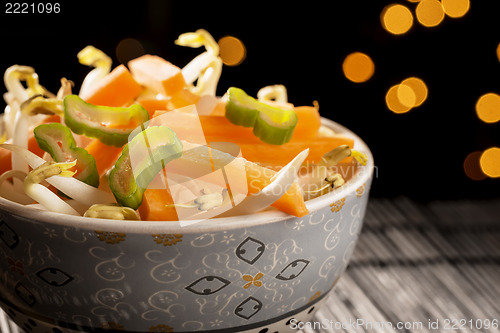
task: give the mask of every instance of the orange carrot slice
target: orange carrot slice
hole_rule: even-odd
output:
[[[227,141],[235,143],[240,147],[243,157],[248,160],[274,169],[285,166],[288,163],[298,154],[305,149],[309,148],[309,154],[304,163],[315,163],[319,162],[324,154],[341,145],[349,145],[352,149],[353,145],[353,140],[340,135],[328,137],[318,137],[312,140],[294,141],[289,142],[282,145],[273,145],[261,142],[258,143],[234,139],[218,136],[206,136],[207,143],[214,142],[222,142]]]
[[[306,206],[300,187],[298,183],[294,183],[283,196],[271,205],[284,212],[298,217],[302,217],[308,214],[309,212]],[[245,167],[249,193],[255,193],[260,191],[272,182],[272,179],[277,172],[249,161],[245,163]]]
[[[146,189],[143,195],[143,201],[141,205],[138,209],[139,214],[142,220],[155,221],[177,221],[178,217],[176,211],[176,209],[172,206],[166,206],[173,203],[172,198],[168,190],[164,189]]]
[[[96,85],[89,93],[80,97],[89,103],[97,105],[102,105],[116,107],[120,107],[128,104],[130,100],[134,99],[141,93],[143,89],[140,84],[136,82],[128,70],[124,65],[119,65],[101,80]]]
[[[213,110],[211,114],[209,115],[214,116],[225,116],[225,102],[219,101],[216,106]]]
[[[168,106],[168,110],[171,110],[181,108],[190,105],[195,104],[199,101],[200,97],[200,96],[195,94],[191,92],[187,89],[182,89],[177,93],[171,97],[171,98],[167,104]]]
[[[152,118],[155,112],[159,110],[166,110],[167,108],[167,104],[168,100],[162,99],[145,99],[141,100],[136,101],[147,110],[149,114],[150,118]]]
[[[200,170],[212,169],[212,165],[227,166],[225,171],[230,177],[234,177],[235,172],[229,163],[235,158],[224,152],[214,149],[210,149],[210,158],[200,158],[199,154],[196,149],[197,145],[184,142],[184,151],[182,156],[178,159],[170,163],[167,167],[170,172],[181,174],[196,179],[199,175]],[[272,179],[277,172],[252,162],[243,159],[241,163],[244,163],[246,178],[249,193],[255,193],[261,190],[266,186],[271,183]],[[308,214],[303,197],[298,184],[294,183],[286,193],[272,205],[278,209],[290,214],[300,217]],[[237,170],[235,174],[239,175]]]
[[[118,147],[110,146],[106,145],[97,139],[93,139],[85,148],[89,154],[93,156],[96,162],[96,166],[99,174],[102,177],[114,165],[116,161],[119,157],[122,151],[122,147]]]
[[[258,143],[263,143],[260,139],[253,134],[252,128],[248,128],[236,125],[232,123],[224,116],[219,116],[223,107],[224,103],[220,103],[214,110],[215,115],[201,115],[199,117],[205,136],[210,137],[216,137],[221,139],[220,141],[226,141],[233,142],[233,140]],[[303,106],[295,108],[298,119],[293,135],[290,142],[301,141],[305,139],[310,140],[318,136],[321,123],[321,119],[318,110],[311,106]],[[187,114],[183,122],[188,129],[195,115],[191,114]],[[152,115],[156,117],[168,111],[158,111]],[[179,107],[188,105],[193,103],[187,104],[179,104]],[[176,127],[181,126],[178,123]]]
[[[165,96],[172,96],[184,88],[186,84],[180,68],[167,61],[160,57],[147,54],[128,62],[128,66],[137,82],[155,91],[159,92]]]
[[[6,149],[0,149],[0,175],[7,171],[12,169],[11,158],[11,151],[10,151]]]
[[[319,134],[319,130],[321,126],[321,118],[318,109],[312,106],[300,106],[294,108],[298,118],[297,124],[294,131],[291,141],[303,139],[311,139]]]

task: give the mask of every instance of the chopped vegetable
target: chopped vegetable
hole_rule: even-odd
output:
[[[85,149],[76,146],[75,140],[69,128],[59,123],[53,123],[51,124],[44,124],[37,126],[34,130],[34,134],[39,147],[50,154],[53,159],[57,162],[66,162],[76,160],[76,178],[92,186],[99,187],[99,175],[96,166],[96,162],[93,156],[88,153]]]
[[[161,99],[142,99],[137,101],[143,108],[147,110],[150,118],[152,118],[154,114],[157,110],[165,110],[167,109],[167,105],[170,101],[171,100]]]
[[[253,127],[253,133],[263,141],[270,144],[279,145],[290,141],[296,124],[298,119],[296,113],[292,110],[285,110],[270,106],[259,101],[249,96],[242,89],[231,87],[228,91],[228,100],[226,106],[226,111],[225,116],[234,124],[246,127]]]
[[[89,72],[82,83],[80,90],[80,96],[86,96],[106,75],[110,73],[112,62],[111,58],[104,53],[100,50],[94,47],[89,45],[80,51],[77,55],[79,62],[84,65],[89,66],[96,67],[90,72]]]
[[[137,82],[144,86],[165,96],[171,96],[182,90],[186,85],[181,69],[160,57],[147,54],[130,61],[128,65],[133,76]]]
[[[350,163],[350,165],[342,162],[352,156],[355,161],[361,165],[365,165],[367,161],[366,155],[356,150],[351,149],[348,145],[341,145],[324,154],[320,161],[312,168],[301,174],[299,180],[306,196],[308,199],[313,198],[326,193],[333,189],[337,188],[343,185],[347,177],[351,177],[357,166]]]
[[[4,82],[8,92],[7,100],[8,100],[10,111],[8,112],[14,114],[12,128],[6,133],[12,136],[12,143],[20,146],[26,148],[28,147],[28,136],[25,134],[29,132],[31,117],[26,112],[22,112],[21,105],[31,97],[37,95],[41,95],[47,93],[46,89],[39,85],[38,76],[33,68],[28,66],[23,66],[15,65],[8,68],[4,75]],[[16,155],[12,155],[11,165],[13,169],[28,173],[29,169],[27,163],[23,160],[18,158]],[[14,186],[16,190],[20,190],[22,184],[15,179]],[[21,81],[25,81],[27,88],[24,87]]]
[[[80,94],[80,97],[89,103],[99,105],[114,107],[121,107],[128,104],[136,98],[143,90],[140,84],[136,82],[128,70],[124,65],[120,65],[100,80],[93,86]]]
[[[24,182],[24,180],[27,174],[21,171],[17,170],[9,170],[4,172],[0,176],[0,196],[7,199],[18,203],[27,205],[32,203],[34,199],[32,199],[24,193],[16,192],[12,187],[12,185],[10,189],[4,182],[11,177],[12,179],[16,178]]]
[[[0,149],[0,175],[7,171],[12,169],[11,158],[12,160],[12,155],[11,151],[4,149]],[[33,132],[29,132],[28,137],[28,150],[36,154],[37,156],[42,157],[45,152],[41,149],[39,147]],[[47,116],[42,122],[43,123],[60,122],[60,117],[55,115],[51,116]]]
[[[209,193],[202,192],[202,194],[195,199],[193,201],[191,204],[170,204],[167,206],[173,206],[181,208],[195,208],[200,211],[208,211],[220,207],[225,203],[229,201],[229,195],[227,189],[223,189],[222,193],[215,192]]]
[[[32,96],[22,103],[20,107],[21,111],[28,116],[40,114],[63,116],[63,111],[62,100],[54,98],[49,99],[37,94]]]
[[[184,151],[181,157],[173,163],[169,170],[173,173],[183,174],[189,177],[197,178],[200,170],[210,169],[214,165],[227,165],[235,158],[229,154],[213,148],[209,150],[211,158],[200,158],[199,151],[199,145],[183,142]],[[233,192],[240,193],[255,193],[260,191],[272,182],[273,178],[276,174],[276,171],[264,167],[239,157],[245,168],[247,192],[237,188]],[[285,212],[299,217],[306,215],[308,211],[306,206],[298,183],[294,183],[286,192],[282,197],[271,205]],[[231,173],[230,169],[225,171]],[[178,168],[174,170],[173,166]],[[229,165],[226,169],[231,167]]]
[[[208,142],[213,142],[217,141],[224,142],[235,142],[239,144],[246,143],[255,143],[259,144],[263,142],[253,134],[253,129],[240,126],[234,124],[225,117],[217,115],[199,115],[198,117]],[[290,142],[301,141],[313,141],[318,135],[321,124],[319,113],[315,107],[305,106],[294,108],[298,117],[298,121],[292,136]],[[182,127],[188,130],[195,119],[197,115],[186,113],[181,114],[183,115],[179,115],[175,125],[176,131]],[[158,111],[153,114],[153,118],[163,115],[166,111]],[[299,152],[294,150],[295,154],[291,153],[286,163]],[[270,149],[278,148],[274,144]],[[184,106],[189,104],[179,104],[179,107]],[[326,147],[329,150],[333,147]],[[219,108],[218,104],[215,109]]]
[[[140,220],[138,214],[132,209],[128,207],[124,207],[116,204],[94,204],[84,213],[84,217],[99,218],[105,219],[122,220]]]
[[[175,42],[178,45],[197,48],[205,45],[206,51],[196,57],[182,69],[182,73],[191,91],[200,96],[204,95],[215,96],[217,85],[221,75],[223,62],[219,55],[219,45],[209,33],[203,29],[196,30],[198,31],[181,34]],[[197,81],[196,86],[193,86],[194,81]]]
[[[138,211],[142,220],[155,221],[177,221],[178,217],[176,209],[173,205],[173,200],[168,189],[151,189],[149,188],[144,191],[143,199],[142,203],[138,209]]]
[[[293,185],[298,172],[308,153],[308,148],[300,153],[288,164],[279,171],[273,178],[271,183],[258,192],[246,197],[241,203],[228,211],[224,212],[221,216],[229,216],[251,214],[252,212],[259,211],[269,206],[275,202],[286,193],[287,190]]]
[[[97,138],[105,144],[119,147],[124,145],[128,140],[128,138],[133,129],[149,119],[148,113],[143,107],[138,104],[134,104],[127,108],[117,107],[96,106],[86,102],[76,95],[69,95],[64,98],[64,113],[66,125],[74,132],[78,134],[83,134],[93,138]]]
[[[109,179],[110,183],[110,188],[119,204],[135,209],[139,207],[143,199],[143,195],[144,191],[152,180],[165,165],[172,160],[179,158],[182,154],[182,144],[172,130],[165,126],[153,126],[145,129],[134,137],[124,148],[120,157],[111,171]]]
[[[182,89],[182,90],[175,94],[171,96],[171,97],[167,104],[167,108],[170,110],[181,108],[190,105],[195,104],[200,100],[200,96],[191,92],[190,90],[186,89]],[[161,110],[163,109],[158,109]]]
[[[300,106],[293,108],[296,114],[298,119],[291,141],[302,140],[309,140],[313,139],[318,136],[321,126],[321,118],[317,107],[311,106]]]
[[[101,177],[105,176],[108,171],[112,168],[122,152],[122,148],[113,146],[107,145],[103,143],[98,139],[94,139],[85,146],[85,150],[94,157],[98,174]]]
[[[68,170],[77,164],[76,162],[63,163],[46,162],[33,170],[27,175],[24,181],[24,192],[30,197],[42,205],[49,210],[60,213],[72,215],[79,215],[78,212],[60,198],[46,187],[38,184],[47,178],[58,175],[64,177],[73,177],[74,172]]]
[[[288,99],[286,87],[282,85],[273,85],[271,86],[267,86],[260,89],[257,94],[257,99],[264,103],[274,103],[283,105],[293,109],[293,105],[288,103]]]
[[[307,156],[306,163],[315,163],[319,162],[324,154],[333,148],[344,144],[352,147],[354,143],[352,139],[339,135],[329,137],[321,137],[298,141],[292,141],[278,146],[261,142],[257,143],[253,142],[243,141],[236,139],[229,140],[235,143],[240,147],[243,157],[250,161],[269,167],[273,169],[283,167],[299,153],[309,147],[309,155]],[[224,141],[223,138],[207,136],[207,142]]]
[[[72,177],[62,177],[56,176],[46,179],[47,182],[69,197],[74,199],[79,202],[90,206],[97,203],[111,203],[115,202],[113,195],[107,192],[105,192],[76,179]],[[36,155],[30,151],[22,147],[10,144],[0,144],[0,148],[4,148],[13,152],[28,163],[30,167],[34,169],[40,166],[46,162],[44,159]]]
[[[15,65],[8,68],[4,75],[6,107],[0,121],[0,156],[0,195],[29,207],[88,217],[119,220],[178,221],[182,227],[216,216],[237,216],[260,211],[270,206],[299,218],[309,213],[305,201],[343,186],[366,162],[367,155],[353,149],[353,140],[337,134],[322,124],[317,101],[311,106],[296,106],[289,102],[286,87],[282,85],[270,85],[259,90],[255,99],[241,89],[232,87],[220,98],[216,93],[223,66],[217,41],[204,29],[179,35],[175,43],[181,46],[206,49],[181,69],[162,57],[146,54],[130,61],[127,67],[120,65],[112,69],[112,58],[90,45],[78,53],[78,62],[91,68],[81,85],[79,96],[72,93],[74,83],[63,77],[56,95],[41,86],[33,67]]]

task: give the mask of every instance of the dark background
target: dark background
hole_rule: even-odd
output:
[[[388,3],[401,3],[414,12],[416,4],[405,1],[303,1],[299,2],[219,1],[78,1],[62,0],[60,14],[6,14],[3,6],[0,17],[1,69],[17,64],[33,66],[39,75],[41,83],[52,91],[57,91],[61,76],[73,80],[78,89],[89,68],[79,64],[75,54],[90,43],[113,58],[113,67],[119,64],[115,51],[118,42],[125,38],[134,38],[141,42],[146,53],[157,54],[182,67],[203,50],[177,46],[173,43],[179,34],[203,28],[209,31],[216,40],[227,35],[237,36],[247,47],[247,57],[240,66],[224,67],[217,94],[222,95],[229,86],[239,86],[254,96],[260,87],[271,84],[285,84],[288,89],[289,101],[297,105],[309,105],[315,100],[319,101],[321,114],[355,131],[370,147],[375,157],[377,176],[372,187],[372,195],[378,197],[406,196],[419,200],[498,197],[500,180],[488,178],[480,181],[469,180],[463,170],[463,161],[470,152],[483,150],[500,144],[500,123],[487,124],[479,120],[475,112],[475,104],[480,96],[488,92],[500,93],[500,63],[495,52],[500,40],[500,1],[473,1],[470,10],[462,19],[446,18],[435,28],[425,28],[415,20],[412,29],[404,35],[396,36],[385,31],[380,24],[380,13]],[[427,84],[429,95],[423,105],[405,114],[394,114],[385,105],[385,94],[389,88],[410,76],[418,76]],[[342,63],[347,54],[358,50],[369,55],[375,63],[375,74],[368,82],[357,84],[346,79],[342,71]]]

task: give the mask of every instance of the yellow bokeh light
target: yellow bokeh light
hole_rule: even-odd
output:
[[[441,0],[444,11],[447,16],[454,18],[458,18],[464,16],[468,11],[470,7],[470,1],[468,0]]]
[[[416,17],[420,24],[427,27],[433,27],[438,25],[443,20],[445,15],[444,11],[443,6],[440,1],[436,0],[421,0],[418,4],[416,8]]]
[[[395,113],[404,113],[408,112],[411,108],[411,106],[407,106],[402,103],[401,102],[398,96],[399,84],[392,86],[388,91],[385,98],[386,99],[386,103],[388,108]]]
[[[406,107],[413,108],[416,102],[416,95],[412,88],[404,84],[399,84],[397,90],[397,97],[400,103]]]
[[[413,25],[413,16],[410,10],[405,6],[398,4],[392,4],[385,7],[381,15],[381,22],[383,27],[389,32],[397,35],[406,33]]]
[[[492,123],[496,122],[500,120],[500,95],[493,93],[488,93],[481,96],[478,100],[476,104],[476,112],[479,118],[483,121],[487,123]]]
[[[473,180],[482,180],[486,178],[487,177],[481,169],[481,167],[479,161],[482,154],[482,152],[478,151],[476,151],[469,154],[468,154],[463,163],[463,165],[464,171],[467,177]]]
[[[234,66],[238,65],[242,63],[246,56],[246,48],[242,41],[236,37],[230,36],[226,36],[219,39],[218,44],[220,49],[219,54],[224,64],[230,66]]]
[[[411,110],[412,108],[420,106],[426,99],[428,94],[426,84],[420,79],[413,76],[402,81],[402,83],[392,86],[388,91],[386,95],[386,103],[389,109],[396,113],[405,113]]]
[[[493,147],[486,150],[481,154],[480,159],[480,165],[482,170],[487,176],[492,178],[496,178],[500,177],[500,148],[496,147]]]
[[[371,58],[367,55],[363,53],[359,52],[353,52],[346,57],[343,63],[343,70],[345,77],[354,82],[359,83],[364,82],[371,78],[374,73],[375,66]]]
[[[426,85],[423,80],[420,79],[415,77],[411,77],[402,81],[402,85],[404,85],[410,87],[413,91],[415,95],[415,102],[413,106],[413,107],[417,107],[421,105],[426,99],[428,94],[428,90]]]

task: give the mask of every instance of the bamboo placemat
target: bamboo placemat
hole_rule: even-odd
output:
[[[323,307],[317,313],[314,321],[303,332],[454,332],[500,332],[500,232],[500,199],[484,201],[445,201],[420,204],[405,198],[391,199],[373,199],[369,204],[365,219],[365,224],[351,262],[345,273]]]

